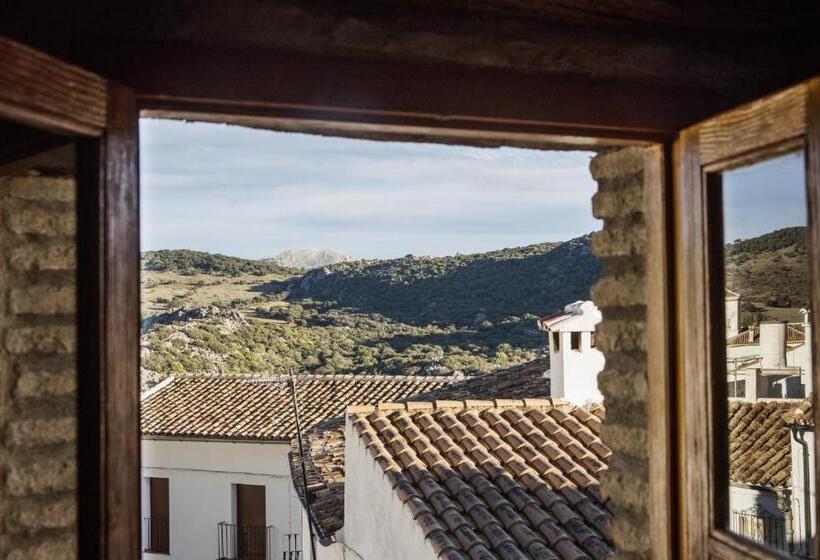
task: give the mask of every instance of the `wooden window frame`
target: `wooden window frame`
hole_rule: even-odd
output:
[[[677,311],[677,357],[676,392],[683,420],[677,425],[679,478],[682,482],[679,501],[681,552],[688,558],[782,558],[780,554],[723,529],[728,525],[728,434],[714,428],[726,423],[725,403],[727,395],[725,376],[713,375],[715,365],[725,358],[725,330],[710,325],[724,325],[723,284],[722,212],[719,172],[802,149],[805,153],[808,208],[808,244],[811,303],[814,310],[820,309],[820,288],[818,264],[820,260],[820,171],[820,79],[815,79],[749,104],[684,130],[675,146],[674,217],[674,260],[681,265],[675,292],[675,307]],[[817,364],[818,334],[814,328],[813,360]],[[814,382],[817,387],[819,368],[815,365]],[[818,542],[815,538],[815,557],[819,557]]]
[[[673,136],[665,125],[651,132],[641,129],[612,127],[605,134],[554,123],[545,124],[537,119],[508,121],[486,118],[473,121],[460,115],[457,119],[447,113],[414,115],[410,124],[406,113],[398,113],[382,107],[362,111],[360,107],[348,109],[301,102],[294,112],[294,103],[260,102],[255,87],[239,88],[257,100],[250,104],[223,98],[198,99],[190,93],[207,90],[207,85],[183,78],[174,82],[169,76],[165,86],[177,93],[170,95],[157,95],[158,82],[150,79],[145,82],[152,93],[138,96],[140,116],[221,123],[275,130],[393,141],[431,142],[483,146],[512,146],[539,149],[590,149],[636,145],[644,147],[644,216],[647,232],[646,303],[651,312],[647,318],[647,351],[649,486],[648,503],[652,558],[658,560],[676,559],[679,545],[677,534],[676,434],[673,421],[677,414],[674,383],[670,376],[673,366],[674,335],[672,302],[674,265],[671,247],[672,200],[671,191]],[[445,108],[452,100],[445,94],[441,100],[428,91],[425,102],[435,105],[439,100]],[[372,85],[377,89],[383,82],[380,75]]]
[[[139,205],[137,141],[139,116],[198,119],[268,128],[379,139],[404,139],[491,146],[586,148],[632,145],[647,146],[644,169],[647,240],[647,329],[650,519],[653,558],[675,558],[676,526],[674,391],[669,376],[674,341],[671,336],[673,259],[670,251],[672,140],[681,123],[723,101],[714,98],[705,103],[703,92],[693,90],[679,98],[680,91],[617,83],[591,86],[568,78],[500,74],[504,79],[493,79],[493,71],[442,71],[438,66],[387,64],[307,56],[307,63],[294,63],[294,54],[272,59],[270,53],[259,58],[175,45],[157,45],[156,56],[132,56],[131,61],[157,60],[161,63],[136,66],[117,57],[104,73],[132,86],[136,91],[81,70],[17,43],[0,56],[0,71],[5,61],[17,61],[19,73],[3,71],[0,75],[22,78],[14,97],[4,96],[7,82],[0,84],[0,115],[79,138],[78,248],[79,416],[78,490],[79,558],[140,558],[139,370]],[[57,93],[47,103],[31,102],[32,82]],[[466,79],[472,86],[469,100],[451,93],[462,89]],[[619,111],[612,112],[611,98],[626,100]],[[283,73],[298,80],[277,80]],[[12,42],[0,38],[0,50]],[[82,89],[91,83],[93,96]]]

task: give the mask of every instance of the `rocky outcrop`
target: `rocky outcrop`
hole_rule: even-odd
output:
[[[211,305],[197,308],[182,308],[142,319],[142,331],[146,332],[156,325],[163,324],[163,325],[200,319],[220,318],[229,320],[239,325],[247,324],[245,318],[237,311],[230,309],[223,309],[219,307]]]

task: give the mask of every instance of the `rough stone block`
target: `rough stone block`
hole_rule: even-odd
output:
[[[33,447],[58,444],[70,442],[76,439],[77,422],[75,417],[58,417],[60,418],[37,419],[29,419],[10,422],[7,429],[6,438],[7,444],[12,447]]]
[[[646,250],[646,230],[642,223],[636,224],[619,224],[618,226],[606,227],[603,231],[597,232],[592,236],[591,247],[594,254],[599,257],[624,257],[635,256],[640,257],[644,255]]]
[[[626,319],[610,318],[605,315],[605,320],[600,323],[596,330],[596,342],[598,349],[605,353],[609,352],[646,350],[646,323],[632,318]]]
[[[7,215],[7,227],[12,233],[21,234],[34,234],[50,236],[63,236],[74,235],[76,231],[76,213],[73,207],[67,204],[55,205],[45,205],[35,202],[16,200],[14,204],[9,204]]]
[[[44,242],[26,242],[10,248],[8,258],[9,266],[15,270],[21,271],[54,270],[74,270],[76,266],[76,247],[73,239],[66,240],[52,240]]]
[[[648,391],[646,376],[643,371],[636,372],[632,371],[627,372],[609,368],[608,363],[606,368],[598,377],[598,385],[601,392],[607,400],[615,400],[644,401],[647,399]]]
[[[6,524],[7,529],[13,533],[33,533],[44,530],[70,528],[76,524],[76,500],[72,496],[43,501],[37,501],[18,503],[8,509]]]
[[[76,368],[68,366],[61,366],[55,367],[49,364],[25,363],[18,366],[19,375],[15,387],[15,397],[23,399],[69,396],[76,393]]]
[[[73,313],[76,309],[76,290],[72,287],[34,286],[23,288],[11,289],[9,302],[12,313],[17,314],[64,314]]]
[[[52,460],[48,459],[20,465],[13,465],[9,468],[6,479],[6,488],[9,495],[18,497],[23,496],[70,491],[76,489],[76,465],[74,457]]]
[[[605,497],[618,504],[623,508],[627,508],[639,512],[645,511],[645,499],[649,495],[648,472],[630,472],[612,467],[601,474],[602,492]]]
[[[646,304],[646,277],[643,271],[632,271],[621,274],[604,275],[591,287],[591,297],[599,307],[608,306],[633,306]]]
[[[73,536],[63,537],[42,542],[32,547],[16,549],[12,551],[6,556],[6,560],[73,560],[77,558],[77,539]]]
[[[637,459],[646,459],[648,455],[647,445],[648,441],[647,436],[647,429],[643,427],[626,426],[613,423],[614,422],[609,416],[606,421],[601,426],[602,441],[612,449],[614,454],[624,454]]]
[[[64,177],[53,177],[38,175],[29,175],[31,176],[14,177],[9,180],[9,191],[12,197],[28,200],[40,200],[71,201],[75,200],[76,192],[76,184],[74,178]]]
[[[36,327],[23,327],[8,329],[6,336],[6,349],[13,354],[33,353],[48,353],[65,354],[75,352],[76,344],[76,328],[68,326],[40,326]]]
[[[590,163],[590,171],[595,181],[599,181],[642,172],[644,168],[644,160],[645,148],[639,147],[631,147],[619,149],[615,151],[600,154],[593,158]]]
[[[622,216],[643,211],[643,190],[642,185],[639,181],[634,180],[630,181],[619,182],[609,185],[609,190],[600,190],[593,196],[592,203],[594,216],[602,219]]]
[[[611,537],[619,551],[634,553],[648,553],[650,549],[650,542],[649,519],[647,515],[630,515],[625,512],[617,511],[610,522],[609,528]]]

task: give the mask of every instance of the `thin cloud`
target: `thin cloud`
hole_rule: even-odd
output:
[[[479,148],[443,145],[369,141],[272,132],[225,125],[144,119],[141,124],[142,174],[142,240],[144,249],[189,248],[248,257],[266,257],[290,247],[329,248],[364,258],[391,258],[409,253],[437,255],[473,252],[546,241],[564,240],[599,229],[599,222],[592,217],[590,199],[596,188],[587,168],[591,154],[582,152],[553,152],[507,148]]]

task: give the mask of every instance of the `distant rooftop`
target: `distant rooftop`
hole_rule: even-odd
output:
[[[296,434],[289,375],[209,374],[179,374],[170,377],[144,394],[142,398],[141,428],[143,436],[212,439],[289,441]],[[343,414],[349,404],[370,404],[390,400],[399,400],[408,396],[440,388],[460,378],[449,376],[325,375],[295,375],[296,392],[300,407],[302,428],[306,430],[325,419]]]

